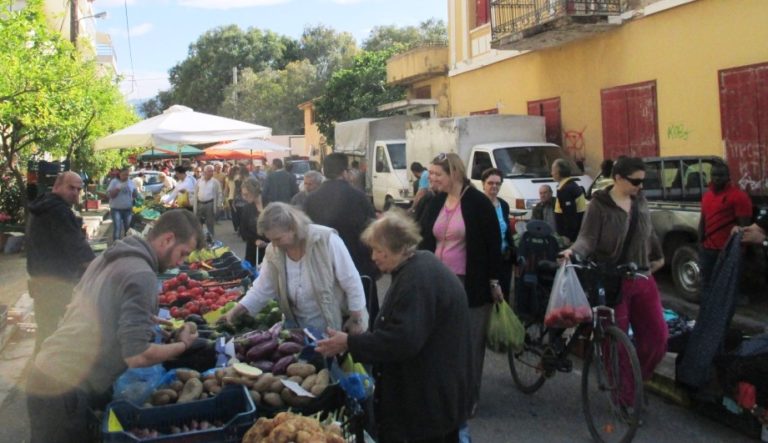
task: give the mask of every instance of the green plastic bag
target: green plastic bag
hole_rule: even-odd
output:
[[[525,330],[523,325],[505,300],[493,306],[486,338],[486,344],[488,348],[495,352],[504,353],[511,351],[516,352],[522,351],[525,337]]]

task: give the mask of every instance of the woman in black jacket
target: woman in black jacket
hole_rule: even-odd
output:
[[[493,205],[483,193],[470,185],[463,162],[455,153],[439,154],[430,165],[430,182],[437,195],[430,201],[421,221],[421,234],[423,238],[420,248],[433,251],[439,260],[455,273],[464,284],[470,310],[470,341],[472,385],[472,406],[471,415],[474,415],[479,397],[485,350],[485,340],[492,304],[503,299],[500,283],[501,267],[500,228]]]
[[[512,228],[510,224],[509,212],[510,212],[509,204],[498,196],[501,185],[503,182],[503,172],[497,168],[490,168],[482,172],[481,179],[483,186],[483,191],[493,205],[499,225],[501,233],[500,239],[501,245],[502,262],[500,272],[500,283],[504,297],[509,297],[513,259],[515,255],[513,249]]]
[[[240,219],[239,234],[246,244],[245,260],[256,266],[262,261],[268,240],[264,236],[259,234],[257,228],[257,220],[263,208],[261,206],[261,186],[259,182],[256,178],[250,177],[243,182],[241,189],[242,198],[246,203],[240,210]],[[257,249],[259,253],[257,258]]]

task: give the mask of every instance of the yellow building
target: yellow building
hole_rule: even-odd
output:
[[[664,155],[719,155],[727,158],[738,183],[754,190],[768,188],[764,165],[768,162],[768,43],[768,1],[762,0],[484,0],[448,0],[449,47],[447,77],[418,78],[418,69],[410,68],[409,96],[430,85],[431,98],[440,100],[440,115],[465,115],[484,113],[545,115],[548,139],[564,146],[574,158],[585,161],[588,173],[596,174],[602,158],[626,154],[643,156]],[[390,82],[396,82],[406,64],[391,65]]]
[[[298,109],[302,110],[304,117],[304,148],[307,156],[315,160],[319,160],[327,154],[326,150],[327,146],[325,137],[320,132],[318,126],[315,122],[314,117],[314,106],[312,100],[298,104]]]

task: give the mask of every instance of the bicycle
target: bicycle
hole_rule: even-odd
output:
[[[583,412],[591,435],[596,442],[631,442],[640,424],[644,402],[643,384],[639,361],[631,340],[616,324],[614,310],[606,301],[606,294],[601,283],[606,271],[596,264],[590,262],[585,264],[568,264],[582,271],[581,280],[596,283],[591,297],[594,301],[592,308],[593,317],[591,322],[579,324],[565,344],[562,336],[564,329],[546,328],[542,316],[529,316],[524,322],[526,332],[523,351],[517,352],[509,351],[508,358],[511,374],[518,389],[525,394],[533,394],[550,378],[558,372],[571,372],[573,363],[567,356],[582,342],[584,346],[581,391]],[[648,278],[639,273],[636,264],[616,266],[616,271],[626,278]],[[541,272],[554,272],[558,265],[553,262],[541,261],[536,268]],[[630,374],[631,386],[621,385],[621,373]],[[537,288],[538,296],[549,297],[544,288]]]

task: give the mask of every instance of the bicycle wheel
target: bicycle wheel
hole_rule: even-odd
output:
[[[542,358],[546,346],[545,342],[546,332],[542,323],[538,321],[526,321],[526,331],[524,345],[524,349],[520,352],[508,351],[508,361],[511,374],[515,384],[520,391],[526,394],[532,394],[542,386],[546,379],[546,375],[543,367]]]
[[[608,326],[592,340],[585,357],[582,375],[582,401],[583,409],[590,433],[595,441],[627,443],[632,441],[639,425],[643,407],[643,386],[639,361],[633,345],[625,333],[615,326]]]

